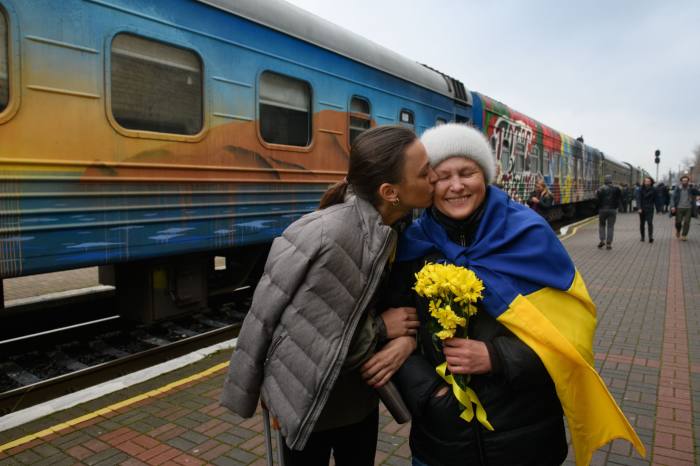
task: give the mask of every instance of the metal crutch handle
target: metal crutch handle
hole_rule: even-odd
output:
[[[272,440],[270,420],[269,413],[268,409],[262,404],[262,413],[264,432],[265,437],[266,453],[266,458],[267,466],[273,466],[273,461]]]

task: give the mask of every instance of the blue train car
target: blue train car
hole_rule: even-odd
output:
[[[151,305],[153,292],[162,296],[164,310],[137,311],[147,320],[203,304],[206,297],[206,277],[215,255],[227,256],[241,278],[264,254],[264,247],[292,221],[315,208],[326,187],[344,176],[350,143],[358,133],[376,124],[402,124],[421,132],[441,121],[471,121],[469,94],[460,82],[409,60],[282,1],[172,0],[167,2],[138,0],[0,0],[0,233],[0,278],[97,265],[111,267],[103,274],[120,289],[132,288],[123,307],[128,310]]]

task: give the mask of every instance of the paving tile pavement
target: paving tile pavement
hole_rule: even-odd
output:
[[[696,338],[700,331],[700,225],[694,225],[687,243],[675,240],[668,217],[655,216],[656,235],[654,244],[640,243],[636,214],[618,215],[615,240],[611,251],[597,249],[597,225],[591,224],[581,227],[575,235],[564,242],[585,280],[598,309],[599,323],[595,341],[596,366],[616,399],[648,449],[647,459],[640,458],[626,442],[616,441],[595,453],[593,465],[700,464],[697,451],[698,429],[693,427],[700,404],[700,339]],[[0,447],[23,436],[41,433],[38,437],[0,452],[0,464],[177,465],[265,465],[265,456],[261,416],[243,419],[218,405],[225,369],[192,378],[193,374],[199,374],[228,360],[229,354],[219,353],[197,363],[102,398],[0,433]],[[376,464],[411,465],[407,438],[410,424],[398,425],[382,409]],[[565,464],[574,464],[571,454]]]

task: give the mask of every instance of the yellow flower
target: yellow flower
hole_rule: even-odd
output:
[[[472,304],[482,297],[483,283],[472,270],[452,264],[441,264],[427,263],[416,275],[416,282],[414,289],[419,295],[429,299],[429,313],[438,324],[442,330],[436,332],[436,336],[441,339],[451,338],[455,335],[457,327],[467,327],[468,318],[476,313],[477,308]]]
[[[442,330],[436,333],[435,335],[441,340],[445,340],[445,339],[454,337],[455,329],[451,329],[453,330]]]

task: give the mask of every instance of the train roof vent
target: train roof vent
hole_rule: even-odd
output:
[[[420,64],[424,67],[441,74],[447,83],[450,91],[452,94],[454,99],[459,102],[464,104],[470,106],[472,105],[471,94],[467,92],[466,88],[462,82],[425,64]]]
[[[468,100],[465,88],[463,84],[459,81],[453,78],[451,78],[453,82],[455,93],[455,98],[462,101],[468,104]]]

